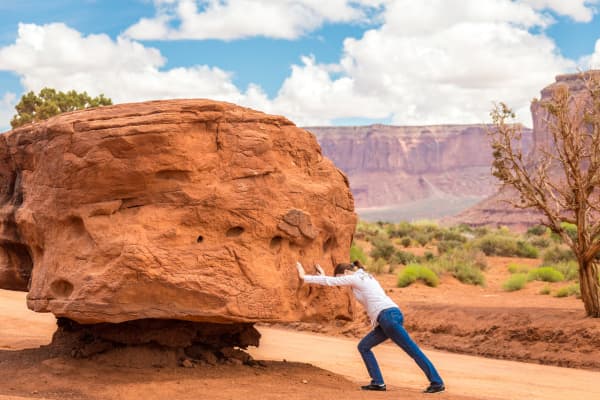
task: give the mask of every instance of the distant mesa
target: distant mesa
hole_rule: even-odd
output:
[[[348,175],[359,216],[369,220],[410,220],[426,218],[437,218],[455,214],[497,192],[498,182],[490,173],[492,154],[487,137],[489,126],[479,125],[388,126],[384,124],[360,127],[310,127],[306,128],[316,135],[323,149],[323,153]],[[523,128],[525,151],[530,150],[533,140],[530,129]]]
[[[353,308],[347,291],[301,287],[294,267],[296,260],[319,263],[331,274],[335,263],[347,260],[356,221],[353,198],[345,176],[324,156],[314,136],[285,119],[226,103],[204,100],[174,100],[117,105],[64,114],[40,123],[27,125],[4,134],[0,143],[0,288],[28,291],[28,307],[39,312],[53,312],[66,328],[99,326],[113,338],[107,325],[125,323],[131,332],[146,332],[148,327],[164,328],[164,321],[177,321],[178,330],[195,336],[230,330],[242,338],[240,345],[257,342],[251,327],[254,322],[349,319]]]

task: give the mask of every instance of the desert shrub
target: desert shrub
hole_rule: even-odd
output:
[[[432,237],[429,234],[421,232],[419,232],[414,234],[413,239],[422,247],[429,243]]]
[[[390,239],[381,235],[372,238],[371,242],[373,247],[369,255],[374,259],[381,258],[389,262],[391,258],[395,251],[395,248]]]
[[[551,292],[551,290],[549,286],[545,286],[540,290],[539,294],[544,295],[549,295]]]
[[[467,284],[485,286],[485,278],[481,270],[469,264],[458,264],[450,271],[452,275],[461,282]]]
[[[502,286],[504,290],[509,292],[514,291],[520,290],[524,288],[527,282],[527,274],[518,273],[511,276],[508,280],[504,282]]]
[[[450,274],[463,283],[485,286],[485,279],[482,271],[488,267],[483,253],[477,250],[459,248],[443,254],[438,258],[426,264],[438,274],[446,273]]]
[[[534,246],[526,241],[518,240],[517,243],[517,251],[516,255],[519,257],[532,258],[538,258],[539,254],[539,250]]]
[[[399,250],[394,253],[393,261],[399,264],[407,265],[411,263],[414,263],[417,259],[417,257],[411,253]]]
[[[425,251],[423,255],[424,260],[427,261],[432,261],[435,257],[433,253],[429,251]]]
[[[560,272],[564,275],[564,280],[567,281],[577,280],[579,277],[579,264],[575,261],[566,261],[549,266]]]
[[[409,247],[411,243],[411,239],[408,237],[403,237],[400,242],[403,247]]]
[[[425,266],[418,264],[411,264],[406,267],[398,274],[397,283],[397,287],[405,287],[419,280],[423,282],[427,285],[432,287],[436,287],[439,282],[439,278],[432,270]]]
[[[474,232],[473,228],[469,225],[464,223],[462,223],[458,225],[457,224],[456,228],[459,232],[464,233],[474,233]]]
[[[403,221],[397,224],[391,224],[391,225],[388,231],[390,238],[400,238],[410,236],[415,230],[412,224]]]
[[[449,230],[445,229],[447,230],[440,230],[434,234],[434,238],[439,241],[454,241],[463,243],[467,241],[467,238],[461,233],[457,231],[453,230]]]
[[[369,272],[373,273],[378,274],[385,272],[386,272],[387,261],[382,258],[378,258],[369,265],[366,266],[366,270]]]
[[[355,243],[352,243],[352,245],[350,249],[350,261],[352,262],[357,260],[361,262],[364,265],[368,264],[367,263],[367,257],[363,250],[360,246]]]
[[[499,256],[516,257],[537,258],[538,254],[538,250],[530,244],[526,242],[505,234],[495,233],[491,233],[479,238],[474,241],[473,246],[479,249],[489,256]]]
[[[534,236],[529,239],[529,243],[537,248],[539,248],[544,249],[549,247],[551,243],[550,239],[540,236]]]
[[[514,263],[510,263],[507,267],[508,271],[512,274],[517,273],[528,273],[530,269],[528,266],[523,265]]]
[[[531,227],[527,230],[526,234],[530,236],[541,236],[545,234],[547,230],[547,227],[542,225],[536,225]]]
[[[539,281],[550,282],[556,282],[563,281],[565,277],[560,271],[558,271],[552,267],[540,267],[529,271],[528,275],[528,280],[531,281],[535,280]]]
[[[572,296],[581,297],[580,288],[581,287],[577,284],[574,284],[558,289],[554,296],[557,297],[565,297]]]
[[[453,249],[460,247],[464,244],[464,242],[453,240],[443,240],[437,243],[437,245],[438,253],[441,254],[446,253]]]
[[[490,233],[490,229],[485,227],[478,227],[473,230],[473,235],[474,233],[475,237],[482,237],[487,235]]]
[[[557,264],[570,261],[575,260],[575,256],[573,252],[570,248],[564,247],[555,246],[546,250],[543,255],[543,264],[548,265]]]

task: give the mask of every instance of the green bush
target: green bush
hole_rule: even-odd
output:
[[[524,288],[527,282],[527,274],[518,273],[511,276],[508,280],[504,282],[502,286],[504,290],[509,292],[514,291],[520,290]]]
[[[531,281],[535,280],[539,281],[550,282],[556,282],[563,281],[565,278],[563,274],[555,269],[551,267],[540,267],[529,271],[528,276],[528,280]]]
[[[398,274],[397,283],[397,287],[406,287],[419,280],[423,282],[427,285],[432,287],[436,287],[439,283],[439,279],[437,275],[430,269],[422,265],[416,264],[411,264],[406,267]]]
[[[428,234],[419,232],[414,235],[413,238],[421,247],[423,247],[428,243],[430,242],[432,237]]]
[[[500,233],[490,233],[475,240],[473,246],[481,250],[488,256],[497,256],[516,257],[537,258],[538,254],[538,250],[533,246],[525,241],[519,240],[506,234]]]
[[[514,263],[510,263],[507,267],[509,272],[512,274],[517,273],[528,273],[530,269],[528,266],[523,265]]]
[[[450,274],[463,283],[485,286],[485,278],[481,271],[487,268],[485,257],[482,252],[471,249],[457,248],[447,253],[443,254],[437,259],[432,261],[427,264],[430,268],[438,274],[446,273]]]
[[[576,260],[573,252],[570,248],[564,247],[555,246],[546,250],[543,255],[543,264],[547,265],[557,264]]]
[[[551,290],[549,286],[545,286],[540,290],[539,294],[544,295],[549,295],[551,292]]]
[[[389,262],[391,258],[395,251],[395,248],[391,241],[387,237],[381,236],[377,236],[372,238],[371,242],[373,247],[369,255],[374,259],[381,258]]]
[[[573,284],[566,287],[561,288],[556,292],[554,296],[559,298],[562,297],[575,296],[579,298],[581,297],[580,288],[581,287],[577,284]]]
[[[551,265],[547,265],[560,272],[564,275],[564,280],[567,281],[577,280],[579,277],[579,264],[575,261],[569,261]]]
[[[536,225],[531,227],[527,230],[526,234],[530,236],[540,236],[544,235],[547,231],[549,229],[545,226],[541,225]]]
[[[387,264],[385,259],[379,258],[378,258],[369,265],[366,266],[367,271],[372,273],[379,274],[385,272],[385,268]]]
[[[352,243],[352,245],[350,249],[350,261],[352,262],[357,260],[361,262],[364,265],[368,264],[367,263],[367,257],[363,250],[360,246],[355,243]]]
[[[549,247],[551,243],[550,239],[543,237],[539,236],[535,236],[529,239],[529,243],[537,248],[539,248],[544,249]]]
[[[416,256],[411,253],[399,250],[394,254],[393,261],[399,264],[407,265],[411,263],[413,263],[417,260]]]
[[[446,253],[453,249],[463,246],[464,242],[453,240],[443,240],[439,242],[438,241],[437,247],[439,255],[440,254]]]
[[[477,268],[470,264],[458,264],[450,271],[452,275],[461,282],[467,284],[485,286],[485,278],[481,270]]]
[[[529,243],[525,241],[518,240],[517,243],[517,256],[521,257],[530,258],[538,258],[539,254],[539,250],[536,247]]]
[[[411,243],[411,239],[408,237],[403,237],[400,242],[403,247],[409,247]]]
[[[423,256],[424,260],[428,261],[432,261],[435,257],[433,253],[429,251],[425,251]]]

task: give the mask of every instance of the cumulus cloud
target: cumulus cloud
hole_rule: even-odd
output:
[[[389,5],[384,16],[383,27],[367,31],[361,39],[347,39],[344,44],[344,55],[335,74],[315,62],[296,67],[273,103],[280,106],[293,97],[292,104],[305,106],[288,110],[295,120],[302,121],[313,118],[315,112],[334,118],[351,115],[375,118],[391,114],[393,123],[402,124],[477,123],[489,121],[488,115],[494,101],[504,101],[516,109],[521,121],[530,124],[529,101],[538,95],[541,88],[553,82],[555,75],[575,69],[575,63],[561,56],[552,40],[542,34],[531,34],[530,27],[545,27],[549,20],[528,5],[507,0],[464,0],[462,8],[452,7],[446,0],[425,0],[417,3],[409,0],[398,0]],[[335,99],[313,109],[312,105],[322,99]],[[318,86],[325,94],[312,87],[316,81],[321,82]]]
[[[103,93],[118,103],[123,102],[170,98],[209,98],[240,103],[249,98],[260,98],[259,90],[255,88],[247,94],[241,92],[231,81],[231,74],[216,67],[201,65],[185,68],[162,69],[166,61],[157,49],[146,47],[139,43],[125,38],[112,39],[105,34],[84,36],[77,31],[61,23],[40,26],[32,24],[20,24],[16,43],[0,49],[0,70],[8,70],[17,73],[25,90],[39,91],[42,87],[51,87],[61,90],[71,90],[86,91],[92,95]]]
[[[590,22],[597,10],[594,6],[600,3],[600,0],[567,0],[569,1],[561,0],[524,0],[524,2],[539,10],[545,9],[549,9],[559,14],[567,16],[578,22]]]
[[[15,112],[14,106],[15,106],[17,102],[16,95],[11,92],[6,92],[0,99],[0,132],[2,132],[10,129],[10,121]]]
[[[244,91],[233,84],[230,73],[215,66],[203,65],[166,69],[166,61],[159,51],[125,36],[113,39],[105,35],[84,36],[63,24],[37,25],[21,24],[16,43],[0,49],[0,70],[9,70],[19,74],[25,90],[38,90],[45,86],[86,91],[92,95],[103,93],[117,102],[138,101],[163,98],[202,97],[229,101],[271,113],[284,115],[300,125],[321,125],[345,118],[365,118],[390,120],[397,124],[479,123],[489,121],[489,112],[494,101],[503,101],[514,107],[523,123],[530,124],[529,102],[545,86],[553,82],[555,75],[575,70],[575,62],[561,56],[554,42],[542,32],[553,20],[537,7],[552,7],[550,0],[544,2],[500,0],[463,0],[460,7],[453,6],[446,0],[374,0],[352,1],[282,0],[260,2],[279,12],[279,4],[298,4],[319,14],[321,21],[356,20],[367,6],[379,7],[381,25],[365,32],[362,37],[345,39],[341,60],[332,64],[324,64],[311,55],[303,56],[285,80],[275,97],[270,98],[258,84],[251,84]],[[198,9],[198,2],[181,0],[154,0],[166,19],[175,17],[168,11],[186,4],[195,7],[195,15],[204,15],[217,9],[231,11],[245,1],[207,1]],[[595,54],[586,59],[589,64],[600,65],[600,51],[598,43]],[[262,23],[277,31],[279,22],[263,16]],[[256,35],[264,34],[245,27],[240,33]],[[289,9],[287,18],[295,18],[297,12]],[[576,1],[587,9],[592,2]],[[309,26],[292,25],[301,32]],[[229,13],[221,22],[228,27]],[[341,13],[329,8],[334,3]],[[183,32],[183,23],[176,31]],[[175,29],[164,24],[166,30]]]
[[[228,40],[258,36],[283,39],[295,39],[329,22],[342,22],[363,21],[369,18],[369,10],[378,7],[387,2],[387,0],[254,0],[155,0],[156,14],[153,18],[143,18],[125,31],[124,36],[140,40],[157,39],[162,40],[185,39],[221,39]]]
[[[595,45],[595,49],[594,53],[586,57],[583,57],[580,61],[580,66],[584,69],[600,69],[600,39],[598,39]]]

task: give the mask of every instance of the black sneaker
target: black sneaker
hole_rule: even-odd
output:
[[[361,386],[362,391],[363,390],[380,391],[386,391],[386,385],[384,384],[372,384],[371,382],[371,384],[363,386]]]
[[[429,384],[431,385],[422,392],[425,393],[437,393],[445,391],[445,386],[442,384]]]

